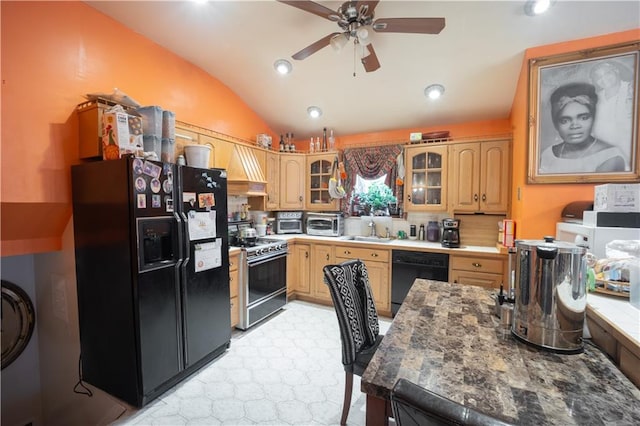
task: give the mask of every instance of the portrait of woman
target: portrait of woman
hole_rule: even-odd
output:
[[[626,162],[625,155],[615,144],[595,136],[593,132],[595,120],[598,115],[598,97],[595,86],[588,83],[577,82],[563,85],[554,90],[549,98],[552,123],[561,141],[551,145],[544,149],[540,157],[539,173],[561,174],[566,173],[603,173],[624,171]]]

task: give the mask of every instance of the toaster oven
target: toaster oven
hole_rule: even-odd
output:
[[[306,219],[306,232],[308,235],[319,236],[327,236],[338,237],[343,235],[344,231],[344,219],[342,213],[308,213]]]

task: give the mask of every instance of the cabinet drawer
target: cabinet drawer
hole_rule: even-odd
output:
[[[499,288],[502,281],[502,276],[498,274],[453,270],[449,276],[449,281],[452,282],[462,284],[479,286],[491,289]]]
[[[230,272],[239,270],[238,269],[239,259],[239,255],[231,255],[229,261],[229,268]]]
[[[374,249],[350,247],[337,246],[335,254],[336,258],[345,259],[359,259],[367,261],[385,262],[389,261],[389,250]]]
[[[239,322],[239,305],[238,298],[234,297],[230,299],[230,317],[231,327],[235,327]]]
[[[503,272],[504,261],[499,259],[494,259],[477,257],[455,256],[451,256],[450,261],[450,266],[451,270],[457,270],[489,273],[502,274]]]

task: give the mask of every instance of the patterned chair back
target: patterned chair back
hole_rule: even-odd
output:
[[[325,282],[329,287],[335,310],[337,315],[342,341],[342,361],[345,366],[353,364],[356,358],[356,354],[374,344],[379,333],[378,317],[370,286],[366,267],[362,261],[357,259],[347,261],[337,265],[326,265],[323,269]]]

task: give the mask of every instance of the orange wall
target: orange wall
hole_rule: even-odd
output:
[[[2,123],[1,172],[2,245],[0,251],[1,256],[59,250],[62,233],[71,216],[70,195],[70,165],[78,162],[78,145],[76,105],[84,101],[83,95],[88,93],[111,92],[116,86],[143,105],[157,105],[175,112],[177,119],[245,139],[251,139],[258,133],[273,133],[262,119],[227,87],[198,68],[130,30],[81,2],[22,2],[1,1],[1,24]]]
[[[512,189],[512,217],[516,222],[516,238],[531,239],[541,239],[546,235],[555,235],[555,224],[560,220],[562,208],[568,203],[574,201],[593,200],[593,184],[545,184],[531,185],[527,184],[528,131],[527,124],[528,74],[528,60],[534,58],[627,42],[640,40],[640,29],[636,29],[607,35],[526,49],[511,113],[511,122],[513,130],[513,166]]]

